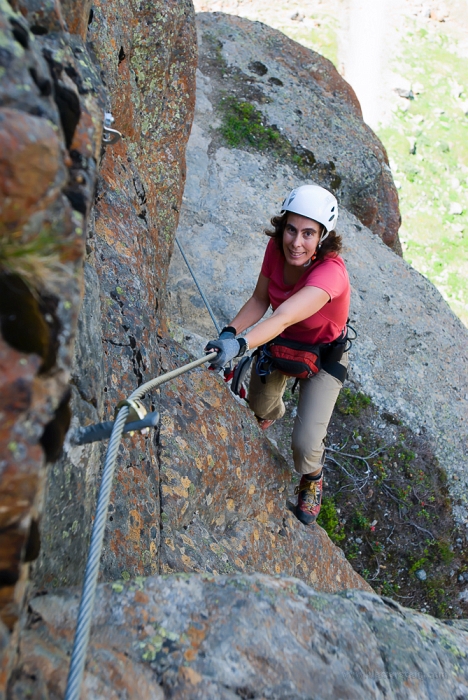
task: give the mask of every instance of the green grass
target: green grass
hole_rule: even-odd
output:
[[[413,91],[421,90],[411,102],[407,112],[396,110],[390,123],[378,132],[388,151],[395,180],[400,183],[400,205],[403,221],[400,233],[405,259],[435,284],[456,314],[468,325],[468,118],[464,112],[468,110],[468,62],[456,54],[456,46],[436,27],[430,31],[422,30],[408,33],[402,44],[399,72],[412,82]],[[463,210],[461,214],[450,213],[450,206],[457,203]]]
[[[281,145],[282,138],[279,132],[264,124],[264,116],[251,104],[244,101],[238,101],[234,98],[224,98],[223,105],[224,117],[221,132],[228,145],[233,148],[245,146],[250,146],[260,150],[264,150]]]
[[[370,523],[368,519],[362,512],[361,508],[357,508],[352,517],[351,524],[351,528],[353,531],[358,530],[366,530],[370,528]]]
[[[339,523],[339,519],[334,500],[332,497],[324,496],[323,499],[320,512],[316,522],[326,531],[330,538],[334,543],[338,543],[344,539],[345,535]]]
[[[354,392],[347,388],[343,388],[338,396],[337,407],[338,411],[344,415],[352,415],[358,417],[362,411],[364,409],[370,405],[372,399],[360,392]]]
[[[219,103],[219,111],[222,118],[220,132],[226,144],[230,147],[252,149],[264,152],[267,151],[271,153],[277,158],[283,158],[293,163],[305,174],[310,174],[310,165],[308,161],[295,151],[291,143],[276,129],[267,124],[265,116],[252,104],[244,100],[239,100],[231,96],[224,96]]]
[[[399,589],[397,584],[393,583],[393,581],[384,580],[381,587],[382,591],[382,595],[386,596],[391,598],[395,596]]]
[[[52,278],[58,281],[64,278],[65,268],[60,259],[60,255],[66,247],[57,238],[56,233],[48,223],[40,229],[36,236],[24,241],[21,230],[13,232],[0,231],[0,273],[6,273],[12,275],[18,275],[28,286],[33,293],[48,283]]]
[[[418,571],[424,567],[424,566],[428,561],[427,557],[422,557],[414,561],[414,562],[409,569],[409,574],[411,575],[415,575],[417,571]]]
[[[455,556],[453,550],[450,549],[450,544],[445,540],[437,540],[431,544],[436,551],[436,554],[442,562],[448,564],[452,562]]]

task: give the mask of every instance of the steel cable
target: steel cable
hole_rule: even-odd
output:
[[[129,400],[139,399],[150,390],[155,388],[164,383],[183,374],[191,369],[195,368],[207,362],[209,362],[217,356],[217,352],[212,352],[205,356],[183,366],[151,380],[140,386],[130,395]]]
[[[83,587],[68,678],[65,700],[79,700],[82,677],[83,675],[92,617],[104,535],[117,455],[124,427],[129,410],[129,406],[124,406],[118,413],[110,439],[100,486],[87,563],[85,571]]]
[[[129,407],[124,405],[120,410],[114,423],[105,460],[102,479],[99,491],[87,562],[84,577],[83,587],[66,689],[65,700],[79,700],[81,686],[85,665],[93,612],[102,549],[108,510],[117,456],[124,428],[129,411]],[[147,382],[132,393],[128,400],[133,400],[139,398],[152,389],[178,376],[215,358],[217,353],[213,352],[205,356]]]

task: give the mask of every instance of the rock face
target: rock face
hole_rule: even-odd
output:
[[[22,389],[13,408],[22,417],[29,405],[28,384],[40,368],[54,369],[60,400],[43,389],[43,400],[57,420],[45,431],[42,443],[49,461],[57,460],[71,413],[73,426],[112,416],[114,405],[138,384],[177,364],[187,357],[166,335],[160,309],[185,173],[184,148],[189,132],[194,101],[195,39],[193,9],[189,3],[165,3],[164,7],[121,11],[108,4],[94,6],[86,36],[110,95],[104,97],[82,38],[68,35],[67,41],[81,61],[77,94],[85,94],[84,107],[98,96],[114,114],[124,139],[103,154],[99,153],[101,131],[92,132],[95,115],[72,100],[67,74],[74,75],[72,66],[54,53],[54,42],[47,36],[66,21],[60,11],[38,17],[31,8],[21,7],[44,39],[38,57],[51,55],[51,88],[66,101],[63,118],[56,108],[65,143],[61,144],[48,124],[35,133],[33,116],[10,119],[4,154],[16,180],[6,180],[4,218],[13,229],[26,220],[26,207],[45,212],[61,197],[55,208],[73,220],[74,210],[83,234],[98,163],[100,174],[95,205],[88,228],[84,274],[84,301],[79,318],[74,360],[71,367],[71,344],[54,347],[65,367],[61,375],[50,362],[51,351],[43,330],[51,313],[29,322],[32,339],[42,343],[33,355],[28,345],[25,357],[6,348],[4,363],[11,360],[18,369],[5,379],[6,399],[18,385]],[[101,576],[108,579],[170,571],[240,570],[294,573],[328,591],[349,587],[368,588],[320,529],[308,531],[286,515],[284,490],[289,477],[283,462],[259,435],[245,409],[239,408],[216,378],[203,372],[146,399],[150,407],[158,407],[163,417],[160,434],[124,442],[109,515]],[[72,448],[67,440],[64,455],[49,468],[39,545],[36,525],[26,556],[38,559],[34,568],[34,585],[44,587],[78,583],[83,574],[103,446]],[[16,499],[22,498],[23,510],[12,511],[26,533],[7,540],[18,566],[31,517],[31,503],[44,484],[31,478],[31,458],[43,467],[44,455],[37,443],[37,426],[29,421],[31,456],[6,434],[5,439],[11,452],[20,456],[29,481],[17,492],[5,482]],[[80,286],[62,280],[63,309],[76,323]],[[32,171],[28,181],[22,160],[13,161],[13,155],[23,148]],[[74,234],[72,263],[81,263],[83,239],[78,247]],[[59,155],[65,160],[68,147],[72,177],[67,177]],[[328,568],[317,566],[324,550],[331,556]],[[23,27],[27,37],[27,23],[15,16],[9,25]],[[21,184],[29,199],[19,208]],[[72,371],[70,408],[66,381]],[[95,155],[84,162],[80,148]],[[256,484],[259,470],[265,474],[261,488]],[[71,103],[82,120],[72,121]],[[235,445],[229,443],[232,430],[236,436]],[[76,293],[71,302],[65,294]],[[28,303],[34,312],[35,299]]]
[[[39,557],[34,567],[34,585],[42,588],[80,582],[83,572],[104,445],[76,449],[67,440],[63,456],[57,460],[71,414],[73,427],[111,416],[116,403],[145,380],[189,358],[165,334],[161,304],[185,175],[185,152],[194,104],[195,40],[193,10],[189,2],[148,6],[148,10],[94,5],[87,38],[109,92],[105,98],[81,37],[67,35],[65,57],[55,54],[55,42],[62,46],[61,34],[50,40],[48,33],[66,29],[62,7],[40,17],[28,7],[21,7],[43,38],[33,57],[40,64],[46,54],[50,59],[50,87],[59,105],[65,100],[62,116],[49,95],[46,104],[59,125],[58,131],[28,113],[10,114],[10,107],[3,110],[4,218],[8,233],[23,225],[29,235],[33,213],[38,225],[54,211],[65,233],[55,244],[70,272],[63,279],[47,267],[47,283],[59,283],[60,308],[55,317],[54,296],[42,308],[18,275],[6,275],[10,286],[4,304],[23,293],[30,336],[21,335],[23,346],[3,348],[3,398],[10,413],[3,438],[17,467],[12,479],[1,481],[9,500],[2,557],[14,572],[8,582],[15,584],[21,559]],[[216,378],[202,370],[146,400],[163,415],[160,433],[123,442],[110,512],[101,576],[109,580],[164,571],[265,571],[269,573],[294,573],[328,592],[350,587],[369,588],[320,529],[307,531],[285,513],[285,486],[290,477],[285,465],[259,434],[246,410],[239,408]],[[102,112],[84,108],[98,99],[101,108],[111,109],[124,139],[101,155]],[[95,205],[88,226],[83,281],[76,271],[85,252],[83,236],[99,163],[100,174]],[[44,450],[50,465],[38,540],[38,526],[30,527],[33,516],[40,521],[42,505],[37,498],[44,488]],[[17,16],[9,20],[14,41],[29,36],[26,22]],[[13,584],[5,588],[5,621],[12,626],[17,611],[11,609],[14,591]],[[3,337],[13,345],[15,339],[10,307],[3,310]],[[66,76],[74,71],[71,61],[76,54],[80,62],[76,95]],[[14,641],[6,654],[2,685],[13,660]],[[57,335],[53,347],[46,332],[52,321]],[[71,364],[72,333],[78,319],[75,353]],[[36,373],[47,372],[48,385],[37,384]],[[56,417],[45,430],[41,448],[37,442],[44,424]],[[75,8],[71,22],[85,31]],[[33,59],[22,49],[25,72]],[[26,446],[11,437],[17,433],[26,436]],[[79,319],[80,291],[84,281],[84,299]],[[318,565],[325,553],[330,559],[328,567]],[[31,402],[40,418],[31,421]],[[15,73],[7,88],[17,90]],[[72,372],[70,407],[67,380]],[[264,474],[261,489],[258,484],[259,469]],[[23,546],[30,529],[30,544]],[[38,683],[37,693],[46,692]]]
[[[266,124],[272,127],[291,143],[293,159],[302,163],[301,168],[314,181],[334,191],[341,203],[396,252],[400,252],[398,230],[401,223],[397,195],[384,146],[363,120],[359,103],[351,87],[343,80],[330,61],[288,38],[280,32],[260,23],[216,12],[197,14],[199,44],[199,68],[204,77],[209,79],[211,112],[207,117],[219,117],[224,112],[223,99],[229,95],[237,101],[245,100],[255,106],[263,116]],[[212,148],[217,145],[216,132],[211,132]]]
[[[294,575],[322,590],[331,592],[351,588],[371,589],[355,572],[332,542],[320,527],[308,528],[302,526],[286,508],[286,494],[291,478],[290,469],[258,428],[249,411],[235,402],[223,382],[218,380],[213,388],[213,378],[205,371],[197,371],[164,389],[162,400],[162,424],[160,438],[161,522],[161,572],[195,571],[221,573],[262,571],[271,574]]]
[[[112,418],[116,404],[142,382],[160,374],[164,362],[158,345],[165,331],[161,303],[185,177],[185,149],[193,114],[196,47],[193,6],[188,2],[129,4],[122,8],[110,3],[95,4],[87,39],[104,75],[116,128],[125,136],[102,160],[95,207],[92,214],[85,265],[86,286],[73,372],[72,403],[72,426]],[[132,575],[157,573],[159,565],[159,491],[158,444],[154,436],[125,440],[122,446],[122,468],[118,471],[109,517],[106,548],[103,560],[103,577],[113,579],[128,571]],[[67,448],[63,459],[53,467],[46,494],[46,517],[43,524],[44,542],[34,577],[38,586],[74,584],[81,580],[94,508],[94,493],[105,446]],[[146,399],[148,410],[160,401],[154,394]]]
[[[72,571],[72,580],[80,579],[94,507],[95,482],[101,462],[102,446],[95,447],[80,459],[57,462],[73,411],[75,423],[90,423],[102,418],[107,389],[112,413],[116,398],[141,380],[141,366],[153,375],[159,370],[157,340],[162,322],[157,312],[171,251],[171,239],[177,220],[185,173],[184,153],[193,111],[196,43],[191,2],[179,2],[119,7],[84,4],[19,2],[0,5],[0,192],[1,237],[0,252],[1,375],[2,451],[0,494],[1,589],[0,614],[11,629],[20,611],[28,575],[27,562],[41,556],[34,573],[37,584],[68,579],[61,571]],[[140,497],[149,507],[145,546],[138,549],[137,557],[145,571],[153,571],[154,540],[158,541],[158,473],[150,464],[159,447],[151,442],[143,468]],[[124,138],[111,155],[102,149],[104,109],[113,111]],[[1,667],[0,697],[15,644],[2,629],[2,647],[7,644]],[[131,500],[135,482],[124,478],[125,522],[133,518]],[[127,547],[118,529],[108,560]],[[95,193],[99,165],[102,177],[96,194],[101,207],[94,210],[89,227],[89,212]],[[52,463],[46,488],[46,516],[41,520],[47,461]],[[73,364],[73,347],[78,320],[78,337]],[[78,319],[85,281],[86,299]],[[134,450],[135,462],[140,465],[140,450]],[[73,372],[71,405],[69,373]],[[149,360],[139,344],[145,341]],[[107,84],[105,91],[99,71]]]
[[[96,604],[95,621],[83,687],[83,697],[142,700],[166,699],[202,700],[243,698],[300,699],[316,697],[327,699],[398,698],[419,700],[465,698],[468,693],[468,633],[462,623],[450,625],[403,608],[391,601],[366,592],[353,591],[333,596],[320,593],[294,578],[273,579],[265,576],[192,576],[140,579],[131,585],[119,583],[99,587]],[[44,697],[63,697],[67,663],[78,599],[71,591],[32,599],[30,619],[19,641],[24,662],[10,688],[10,698],[19,700],[41,685]]]
[[[38,549],[38,519],[40,515],[45,461],[57,459],[70,419],[68,406],[70,370],[74,335],[81,299],[85,225],[92,201],[101,146],[104,99],[100,78],[84,49],[82,38],[75,34],[65,45],[59,33],[49,37],[37,18],[31,23],[40,37],[35,37],[23,15],[15,13],[16,3],[1,2],[0,7],[0,272],[0,375],[1,379],[0,478],[0,616],[10,628],[18,616],[28,572],[26,562],[36,558]],[[49,29],[63,30],[63,15],[51,13]],[[28,7],[21,5],[20,9],[27,15]]]
[[[95,6],[88,36],[104,74],[117,127],[126,137],[107,154],[102,162],[85,267],[85,293],[76,348],[71,402],[73,426],[112,417],[114,406],[140,383],[190,360],[186,353],[165,334],[161,305],[184,176],[184,144],[188,138],[195,93],[195,27],[188,5],[175,3],[165,10],[163,22],[155,9],[119,17],[122,26],[113,23],[113,6]],[[251,414],[236,404],[227,388],[204,369],[150,394],[144,402],[162,413],[159,433],[123,440],[111,503],[101,573],[104,580],[174,571],[261,572],[294,574],[326,591],[352,587],[369,589],[319,527],[308,530],[292,519],[286,508],[286,488],[291,472],[255,427]],[[72,447],[66,442],[63,458],[52,467],[47,489],[42,527],[43,543],[34,578],[37,587],[76,585],[83,575],[94,506],[94,493],[103,455],[103,446]],[[326,568],[320,565],[324,550],[330,558]]]
[[[81,582],[104,446],[72,447],[69,437],[61,448],[71,415],[72,427],[112,417],[116,403],[144,381],[188,360],[187,354],[167,335],[163,310],[166,280],[185,174],[185,147],[193,114],[196,42],[193,8],[189,0],[151,3],[42,3],[31,0],[17,0],[10,6],[0,0],[1,43],[0,50],[0,187],[2,192],[0,393],[1,429],[0,535],[3,591],[0,630],[0,698],[63,698],[79,597],[77,589],[51,594],[53,587]],[[249,412],[234,401],[220,379],[201,369],[145,397],[146,407],[160,410],[161,428],[148,437],[125,438],[120,450],[101,570],[102,579],[113,581],[99,590],[83,698],[251,697],[259,691],[267,697],[308,697],[319,683],[325,697],[334,697],[346,685],[359,698],[370,689],[376,698],[407,687],[418,697],[465,691],[466,633],[391,607],[374,595],[320,528],[304,528],[285,510],[285,493],[290,477],[286,464],[259,432]],[[106,151],[101,150],[103,108],[111,111],[124,138]],[[362,589],[348,600],[315,593],[307,584],[325,592]],[[295,575],[297,579],[243,576],[258,570],[271,574]],[[36,559],[31,582],[24,562]],[[427,669],[424,679],[409,676],[417,668]],[[23,610],[12,636],[8,629]],[[145,580],[142,574],[172,574]],[[42,594],[29,600],[34,585]]]
[[[397,256],[342,206],[337,227],[344,240],[344,254],[352,285],[351,322],[359,335],[351,352],[350,378],[382,410],[396,415],[418,434],[423,434],[431,444],[442,466],[447,472],[457,520],[461,525],[468,520],[467,486],[468,438],[468,331],[451,311],[434,286]],[[254,289],[267,240],[262,233],[272,215],[278,213],[285,194],[300,183],[309,182],[286,158],[279,162],[269,154],[225,147],[216,140],[214,113],[218,97],[217,74],[204,72],[202,58],[198,75],[196,114],[187,152],[188,174],[178,236],[221,325],[228,324]],[[213,326],[180,254],[176,250],[171,265],[169,283],[169,317],[183,328],[207,338],[214,337]],[[204,14],[199,17],[202,41],[223,41],[223,56],[242,56],[244,63],[250,61],[250,49],[260,56],[264,47],[259,41],[260,31],[269,37],[269,31],[254,23],[249,35],[246,20],[216,14],[211,18]],[[281,73],[285,86],[294,83],[297,70],[293,65],[288,74]],[[314,90],[304,88],[301,99],[306,103],[314,103]],[[234,44],[226,38],[231,24],[233,35],[240,42],[234,54]]]

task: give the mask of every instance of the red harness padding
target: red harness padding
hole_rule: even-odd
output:
[[[255,370],[262,382],[266,383],[266,378],[272,371],[277,370],[288,376],[294,377],[298,380],[311,378],[322,369],[336,378],[343,383],[347,375],[347,368],[339,363],[343,354],[351,348],[352,342],[356,337],[356,333],[352,327],[347,325],[341,335],[334,341],[330,343],[313,345],[279,337],[260,347],[254,353],[257,357]],[[354,336],[351,340],[348,336],[348,328],[354,332]]]
[[[271,358],[272,366],[288,376],[295,377],[299,379],[306,379],[310,378],[319,372],[321,368],[320,351],[320,346],[306,344],[291,340],[281,338],[277,338],[270,342],[265,349],[265,354]]]

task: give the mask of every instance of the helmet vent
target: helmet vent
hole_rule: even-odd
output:
[[[335,211],[335,207],[334,206],[331,210],[331,212],[334,212]]]
[[[329,219],[329,223],[330,222],[335,218],[333,214]]]

